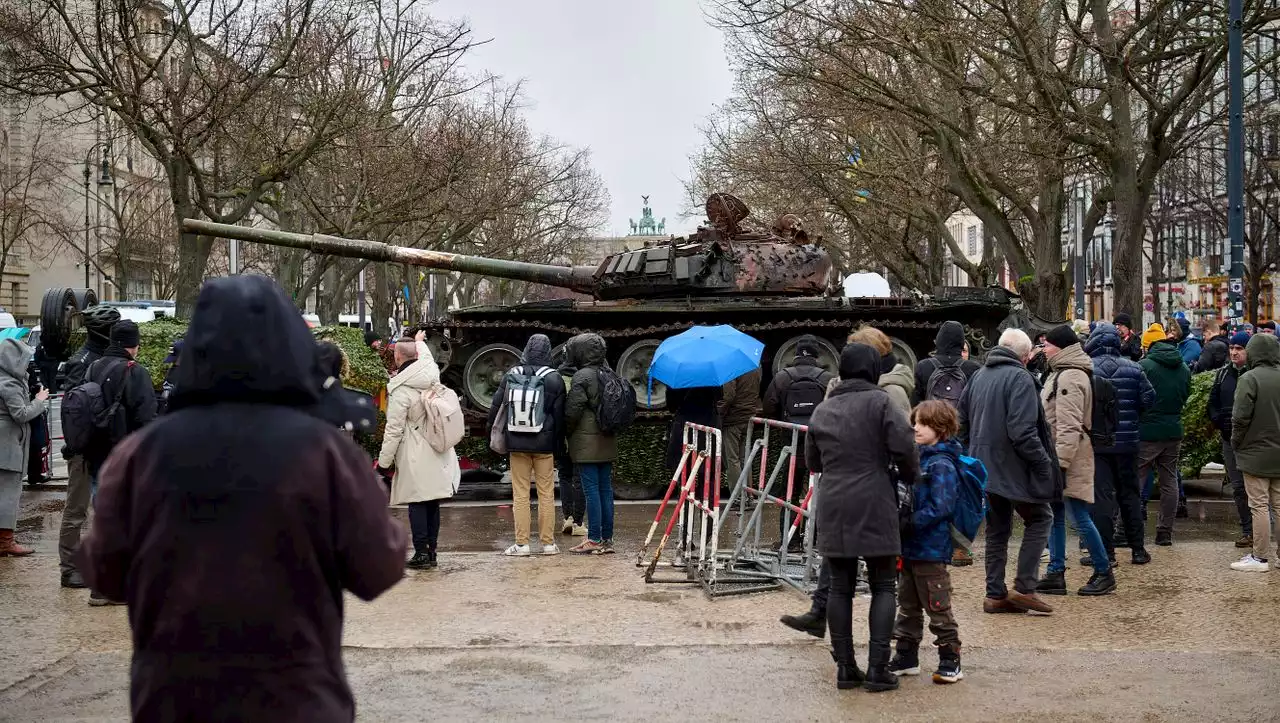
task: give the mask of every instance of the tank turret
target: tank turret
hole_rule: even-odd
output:
[[[564,266],[495,259],[437,251],[400,247],[374,241],[346,239],[322,234],[304,234],[186,219],[182,223],[184,231],[306,250],[319,254],[398,263],[443,270],[480,274],[560,287],[592,295],[595,299],[650,298],[729,294],[739,295],[810,296],[823,293],[830,287],[831,261],[826,251],[808,238],[798,217],[785,215],[769,231],[746,231],[739,226],[749,213],[741,201],[727,194],[715,194],[707,201],[707,213],[711,223],[687,238],[675,238],[607,256],[598,266]]]

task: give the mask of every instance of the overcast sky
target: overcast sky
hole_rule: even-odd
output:
[[[445,19],[469,18],[477,39],[493,39],[475,51],[467,66],[474,70],[486,69],[511,81],[524,79],[531,127],[566,144],[591,149],[593,165],[610,192],[612,207],[609,234],[629,233],[628,218],[640,218],[641,194],[648,195],[656,218],[666,217],[668,232],[683,233],[694,230],[701,218],[679,219],[683,179],[688,177],[688,157],[699,145],[699,129],[714,106],[727,98],[732,81],[725,56],[721,33],[707,24],[696,0],[437,0],[432,14]]]

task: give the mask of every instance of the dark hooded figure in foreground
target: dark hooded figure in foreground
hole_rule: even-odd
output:
[[[127,602],[134,647],[131,674],[131,714],[136,721],[209,720],[352,721],[355,703],[340,660],[344,589],[370,601],[402,578],[407,537],[386,513],[387,493],[374,477],[370,460],[347,436],[315,414],[319,393],[315,344],[296,309],[278,286],[264,277],[238,276],[210,281],[202,288],[182,351],[170,414],[120,442],[102,468],[92,531],[79,552],[87,584],[110,599]]]

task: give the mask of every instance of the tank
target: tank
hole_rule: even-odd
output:
[[[665,389],[658,383],[650,393],[645,380],[651,358],[663,339],[698,324],[729,324],[765,342],[764,377],[790,362],[800,336],[811,334],[822,340],[822,363],[834,372],[840,348],[853,326],[871,323],[891,337],[896,355],[909,366],[932,351],[937,326],[948,319],[963,322],[974,357],[982,356],[1013,309],[1014,295],[1000,288],[946,287],[927,297],[846,298],[833,275],[831,258],[818,239],[809,237],[800,218],[788,213],[763,230],[745,229],[748,207],[730,194],[713,194],[705,204],[709,223],[687,238],[672,238],[608,256],[595,266],[559,266],[468,256],[316,234],[300,234],[186,219],[182,224],[185,231],[307,250],[320,254],[397,263],[546,284],[589,295],[591,299],[560,299],[503,306],[476,306],[454,310],[445,318],[424,322],[445,380],[465,397],[471,419],[481,420],[504,373],[518,361],[521,348],[532,333],[548,334],[560,355],[568,338],[583,332],[597,332],[607,340],[609,363],[635,386],[642,413],[660,413],[665,405]]]

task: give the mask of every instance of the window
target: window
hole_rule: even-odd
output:
[[[11,282],[10,288],[11,294],[11,308],[15,310],[20,308],[19,298],[20,298],[20,282]]]
[[[977,243],[977,226],[970,226],[967,231],[967,254],[970,256],[975,256],[978,254]]]
[[[131,269],[128,273],[127,283],[125,290],[125,300],[133,301],[152,298],[150,274],[145,270],[136,271]]]

